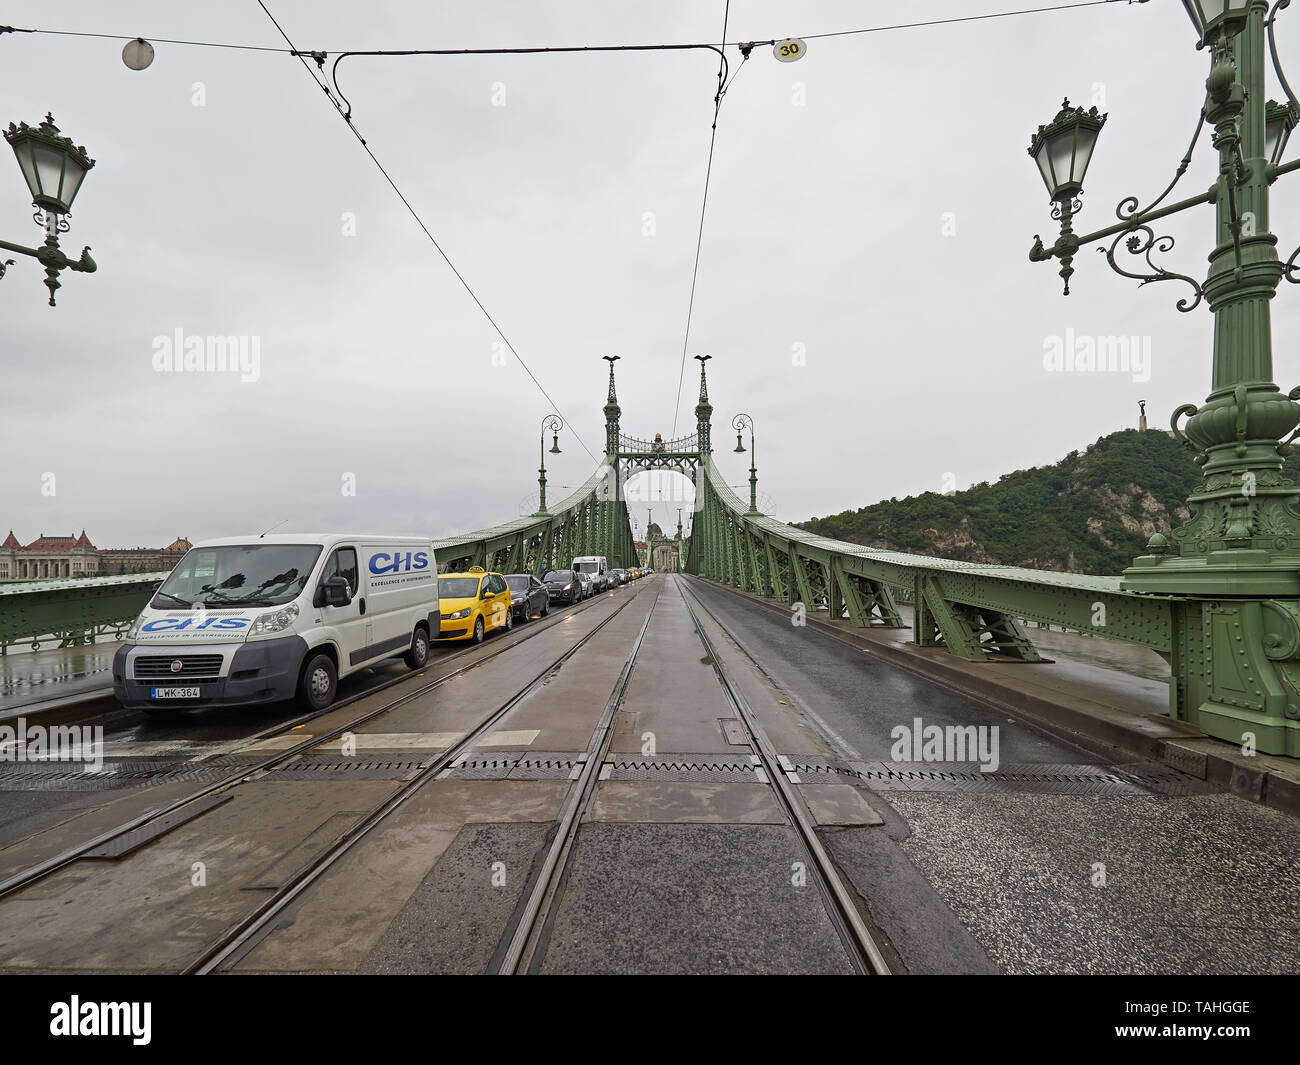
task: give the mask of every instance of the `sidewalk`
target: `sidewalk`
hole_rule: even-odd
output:
[[[12,648],[7,655],[0,657],[0,722],[62,707],[79,701],[111,695],[113,655],[121,643],[112,641],[83,646],[64,648],[52,647],[35,652]]]

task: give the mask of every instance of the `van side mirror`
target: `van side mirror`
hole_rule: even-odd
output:
[[[318,605],[331,606],[346,606],[352,601],[352,594],[347,579],[337,575],[326,579],[321,586]]]

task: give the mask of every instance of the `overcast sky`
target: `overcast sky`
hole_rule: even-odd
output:
[[[52,309],[36,261],[21,257],[0,283],[3,412],[0,522],[23,539],[83,529],[101,548],[283,529],[337,528],[447,535],[505,521],[535,506],[539,422],[550,408],[340,119],[297,60],[278,54],[161,44],[149,70],[126,69],[119,41],[37,34],[0,35],[0,121],[38,122],[46,111],[97,160],[77,200],[64,250],[92,246],[97,274],[68,274]],[[1056,238],[1045,191],[1025,147],[1066,96],[1109,113],[1086,185],[1079,232],[1107,224],[1122,196],[1155,197],[1170,179],[1196,123],[1208,63],[1177,0],[1152,0],[954,25],[810,40],[802,61],[784,65],[760,47],[739,73],[721,109],[678,432],[692,429],[698,365],[689,356],[708,352],[717,457],[733,485],[745,485],[749,456],[734,455],[730,419],[742,410],[755,418],[760,487],[779,517],[794,522],[887,498],[989,480],[1016,468],[1049,463],[1136,419],[1139,398],[1160,427],[1179,403],[1203,401],[1209,386],[1211,315],[1174,309],[1185,285],[1139,286],[1112,273],[1096,250],[1080,251],[1070,298],[1062,298],[1055,266],[1027,261],[1034,233]],[[570,55],[350,58],[340,72],[358,128],[570,423],[549,466],[553,502],[590,475],[603,442],[604,354],[617,354],[624,432],[672,434],[718,61],[705,51]],[[720,41],[724,3],[497,2],[489,5],[275,0],[267,4],[300,49],[439,48]],[[19,27],[282,46],[278,33],[254,1],[203,4],[13,1],[2,17]],[[740,42],[1030,6],[999,0],[914,0],[900,4],[734,0],[725,39]],[[1149,337],[1150,374],[1047,372],[1045,346],[1068,335]],[[257,375],[158,372],[159,343],[182,336],[246,336],[261,352]],[[0,162],[0,236],[32,246],[41,240],[17,164]],[[1202,277],[1212,236],[1210,207],[1173,220],[1170,268]],[[1284,391],[1296,383],[1294,294],[1285,284],[1275,304],[1276,379]],[[1283,256],[1296,244],[1299,216],[1284,180],[1272,217]],[[1206,137],[1176,196],[1208,188],[1217,167]],[[1284,59],[1300,48],[1288,11],[1278,25]],[[657,503],[654,520],[673,526],[678,503]]]

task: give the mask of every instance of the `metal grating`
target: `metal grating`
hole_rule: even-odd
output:
[[[383,780],[401,781],[410,779],[431,763],[433,759],[415,759],[365,758],[342,756],[314,756],[300,758],[270,770],[264,775],[263,779],[294,779],[317,778],[345,775],[350,779]]]
[[[117,859],[134,851],[178,827],[198,817],[232,798],[231,793],[205,796],[143,826],[109,840],[95,849],[87,851],[81,857],[89,859]]]
[[[36,762],[0,763],[0,792],[39,791],[100,791],[147,787],[170,782],[209,782],[223,779],[239,768],[253,768],[258,760],[224,758],[196,761],[123,758],[105,762],[98,771],[86,771],[81,762]]]
[[[587,759],[587,753],[545,752],[524,752],[508,775],[511,780],[542,780],[567,779],[577,776],[580,767]]]
[[[702,753],[657,756],[615,755],[607,758],[601,779],[622,780],[761,783],[763,779],[755,772],[761,768],[750,755],[736,755]]]
[[[489,754],[476,754],[458,761],[442,773],[439,778],[474,779],[547,780],[568,779],[574,775],[575,770],[585,759],[585,753],[564,752],[512,751]]]
[[[1203,794],[1213,790],[1202,782],[1166,767],[1148,763],[1126,767],[1085,764],[1008,764],[1000,766],[996,772],[982,773],[974,765],[962,763],[875,763],[851,763],[859,781],[875,791],[1066,794],[1098,796],[1145,795],[1182,795]],[[811,775],[815,768],[796,770]]]

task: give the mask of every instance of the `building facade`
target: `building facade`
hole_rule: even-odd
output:
[[[35,580],[87,576],[169,571],[192,546],[186,538],[180,537],[164,548],[98,549],[88,538],[84,529],[78,537],[41,535],[29,544],[23,545],[11,530],[0,546],[0,580]]]

